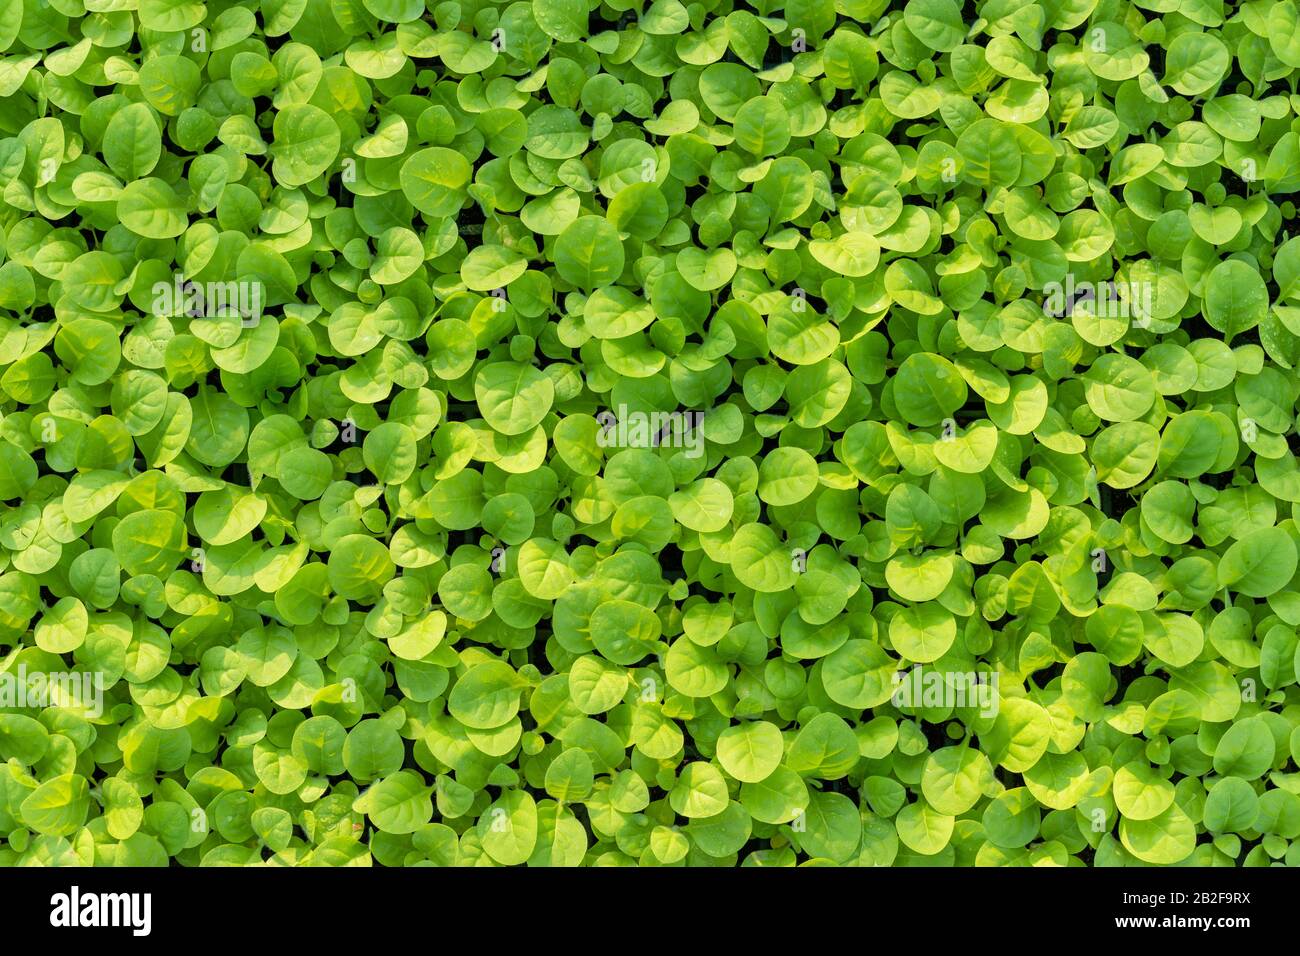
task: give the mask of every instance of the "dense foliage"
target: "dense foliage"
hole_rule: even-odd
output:
[[[577,865],[1300,864],[1300,711],[1296,418],[1300,381],[1300,239],[1287,238],[1300,181],[1300,13],[1294,0],[787,0],[536,0],[8,0],[0,5],[0,668],[0,864]]]

